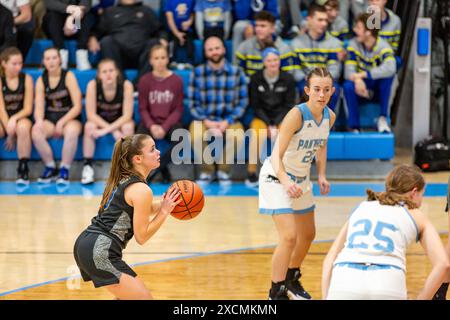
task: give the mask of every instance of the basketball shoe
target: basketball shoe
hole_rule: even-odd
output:
[[[310,300],[312,299],[308,292],[306,292],[302,285],[300,281],[301,273],[299,269],[289,269],[288,272],[286,279],[287,294],[291,301],[292,300]],[[292,274],[293,272],[293,276],[292,278]]]
[[[289,298],[287,294],[287,289],[285,285],[282,285],[278,287],[273,285],[271,289],[269,291],[269,295],[268,299],[271,300],[289,300]]]
[[[58,186],[59,185],[66,185],[70,183],[69,178],[69,171],[67,168],[63,167],[61,167],[59,177],[56,182]]]
[[[46,166],[43,173],[38,179],[38,183],[49,183],[55,180],[57,180],[56,179],[58,175],[58,169],[57,169],[53,167],[48,167]]]
[[[30,181],[29,178],[29,170],[28,165],[26,160],[21,159],[20,161],[19,159],[19,165],[17,169],[17,177],[16,184],[21,185],[28,185]]]

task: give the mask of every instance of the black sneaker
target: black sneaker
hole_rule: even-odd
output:
[[[18,167],[17,170],[17,177],[16,184],[21,185],[29,185],[30,182],[29,177],[29,170],[28,166],[26,162],[20,162]]]
[[[59,177],[56,182],[58,186],[59,185],[66,185],[70,183],[69,178],[69,171],[67,168],[63,167],[60,170]]]
[[[246,186],[251,187],[257,187],[259,183],[258,179],[258,175],[257,177],[256,173],[249,173],[247,179],[245,181]]]
[[[275,292],[274,292],[273,288],[269,290],[269,300],[289,300],[288,294],[287,293],[287,289],[285,285],[281,285],[279,289]]]
[[[288,281],[287,279],[286,283],[287,291],[287,295],[289,296],[290,300],[310,300],[313,298],[308,294],[310,293],[306,292],[302,285],[300,281],[301,273],[298,271],[296,271],[293,279]]]
[[[49,183],[56,180],[58,176],[59,172],[58,169],[50,167],[45,167],[43,174],[38,178],[38,183]]]

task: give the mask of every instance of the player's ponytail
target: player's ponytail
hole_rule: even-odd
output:
[[[123,179],[132,175],[141,176],[134,168],[132,160],[135,155],[141,155],[145,140],[150,138],[150,136],[143,134],[135,134],[137,135],[128,136],[117,140],[115,144],[112,157],[110,174],[106,184],[102,199],[100,205],[99,212],[102,213],[114,190]],[[146,177],[140,177],[145,181]]]
[[[383,205],[388,205],[392,206],[399,205],[404,205],[411,209],[417,208],[417,206],[406,194],[415,188],[419,191],[423,190],[425,186],[425,181],[418,167],[411,165],[400,165],[393,169],[386,178],[386,192],[375,192],[369,188],[366,192],[368,196],[367,201],[378,201]]]
[[[315,76],[324,78],[329,77],[333,82],[333,78],[331,74],[328,70],[327,68],[321,67],[317,67],[313,69],[307,74],[307,75],[305,79],[305,87],[306,87],[310,88],[311,84],[311,78]],[[300,103],[304,103],[308,101],[309,101],[309,97],[303,90]]]

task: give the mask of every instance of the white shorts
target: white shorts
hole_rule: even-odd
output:
[[[305,214],[314,211],[315,207],[312,189],[312,184],[310,181],[309,176],[293,178],[293,181],[298,180],[299,184],[303,191],[303,195],[299,198],[295,199],[289,197],[285,188],[276,177],[269,159],[266,159],[261,169],[259,177],[259,213],[272,215],[277,214]]]
[[[405,272],[398,268],[387,266],[366,266],[362,264],[346,264],[342,265],[334,265],[327,298],[327,300],[407,300],[407,293]]]

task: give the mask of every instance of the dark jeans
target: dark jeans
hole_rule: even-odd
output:
[[[104,37],[100,40],[101,51],[103,58],[108,58],[113,59],[116,63],[119,69],[123,70],[127,68],[131,68],[138,69],[138,78],[142,75],[150,70],[150,68],[148,56],[151,48],[155,45],[160,43],[159,39],[156,38],[150,39],[146,42],[143,42],[142,46],[135,48],[126,48],[116,41],[113,36],[109,35]]]
[[[359,107],[360,104],[368,101],[378,101],[381,107],[380,112],[380,116],[388,117],[388,112],[391,89],[394,77],[389,78],[384,78],[375,80],[371,79],[364,79],[364,81],[368,90],[373,90],[373,98],[369,100],[359,96],[356,93],[354,82],[347,80],[343,83],[344,96],[346,100],[348,111],[348,127],[358,129],[360,128]]]
[[[180,63],[188,63],[192,65],[194,64],[194,38],[195,38],[194,34],[191,30],[190,32],[185,32],[185,42],[183,46],[180,45],[180,42],[177,37],[173,36],[174,45],[173,50],[173,57],[175,62]],[[185,48],[186,50],[186,55],[181,55],[180,52],[180,48]]]
[[[171,161],[171,152],[173,148],[178,142],[179,141],[171,141],[172,133],[176,130],[182,128],[182,125],[179,123],[173,126],[166,134],[167,135],[163,138],[169,143],[169,146],[167,150],[160,156],[160,165],[159,169],[164,170]],[[152,136],[152,137],[155,141],[158,140],[154,138],[149,130],[141,120],[135,133],[142,134],[146,134]]]
[[[48,10],[43,19],[43,29],[46,34],[53,42],[55,47],[59,49],[64,49],[64,41],[67,39],[77,39],[77,49],[87,49],[88,40],[92,26],[92,18],[91,13],[87,13],[82,19],[80,28],[77,33],[70,37],[66,37],[64,34],[63,28],[68,15],[65,13],[61,13],[54,11]]]
[[[214,36],[224,40],[224,28],[222,27],[212,27],[208,28],[205,28],[204,31],[204,37],[205,41],[208,37]]]
[[[33,19],[32,18],[29,22],[19,25],[16,26],[17,32],[17,46],[19,50],[20,50],[22,54],[24,59],[26,59],[28,52],[31,47],[34,38],[34,34],[35,24]]]

